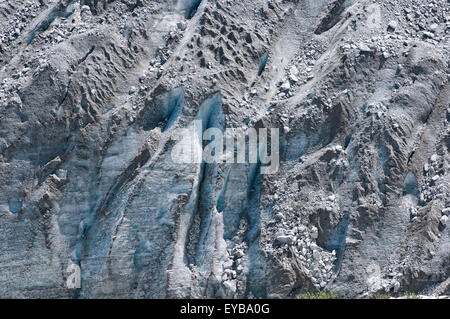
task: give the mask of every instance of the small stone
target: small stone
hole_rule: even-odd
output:
[[[435,33],[438,27],[438,24],[434,23],[431,25],[430,24],[429,30],[434,33]]]
[[[279,220],[283,220],[284,217],[282,213],[277,213],[275,216],[276,219]]]
[[[242,265],[239,265],[239,267],[238,265],[236,269],[238,274],[242,273],[242,272],[244,269]]]
[[[291,87],[290,83],[287,81],[285,82],[281,85],[281,90],[284,91],[288,91]]]
[[[432,39],[434,37],[433,33],[425,31],[423,33],[423,38],[428,38]]]
[[[233,261],[231,260],[227,260],[229,261],[224,262],[223,267],[225,269],[231,268],[233,264]]]
[[[441,211],[442,215],[449,216],[450,214],[450,207],[448,207],[446,208]]]
[[[298,78],[294,75],[289,75],[289,80],[295,83],[298,82]]]
[[[312,238],[315,239],[319,238],[318,237],[318,231],[317,227],[313,226],[312,227],[310,233]]]
[[[243,251],[241,250],[237,250],[234,255],[236,258],[242,258],[244,255]]]
[[[223,284],[225,288],[226,289],[228,290],[230,294],[234,294],[235,293],[237,289],[236,288],[236,281],[234,280],[232,281],[225,281]]]
[[[397,27],[398,26],[397,21],[393,20],[389,22],[388,27],[388,31],[394,31]]]
[[[184,22],[178,22],[177,24],[177,28],[182,31],[184,31],[186,28],[186,23]]]
[[[297,76],[299,72],[296,66],[292,66],[289,71],[290,75]]]
[[[372,52],[372,50],[369,46],[365,44],[361,44],[359,47],[360,53],[368,53]]]
[[[293,236],[282,235],[278,235],[276,238],[277,241],[281,243],[288,244],[290,244],[295,240],[291,237]]]
[[[224,273],[221,278],[223,282],[226,282],[228,279],[228,275],[225,273]]]
[[[317,260],[320,258],[320,252],[317,250],[313,250],[313,258]]]

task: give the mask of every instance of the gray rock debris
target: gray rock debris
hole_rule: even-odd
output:
[[[449,2],[440,0],[368,1],[321,0],[317,1],[169,1],[137,0],[105,1],[65,0],[45,1],[7,0],[0,3],[0,285],[0,298],[293,298],[299,294],[326,288],[348,297],[370,297],[383,292],[398,298],[409,291],[432,298],[449,296],[448,248],[450,243],[449,114]],[[280,168],[274,175],[255,175],[255,164],[175,164],[171,158],[176,128],[187,127],[203,114],[204,126],[280,128]],[[81,289],[67,287],[68,267],[75,264],[81,268]]]

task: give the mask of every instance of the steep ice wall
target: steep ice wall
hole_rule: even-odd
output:
[[[38,1],[7,1],[0,3],[0,221],[0,297],[115,298],[289,298],[318,289],[330,289],[345,297],[369,297],[383,292],[395,296],[410,292],[434,295],[449,295],[449,125],[448,2],[411,0],[399,1],[236,1],[206,0]],[[195,161],[175,162],[173,154],[182,128],[195,146],[207,146],[214,138],[200,139],[203,132],[225,133],[230,127],[244,133],[250,129],[275,128],[280,132],[280,165],[275,174],[261,174],[263,162],[252,162],[247,154],[245,163],[224,161],[239,154],[239,145],[226,145],[220,162]],[[81,287],[66,285],[73,266],[80,270]],[[191,129],[196,121],[202,124],[200,135]],[[259,145],[260,152],[270,146]]]

